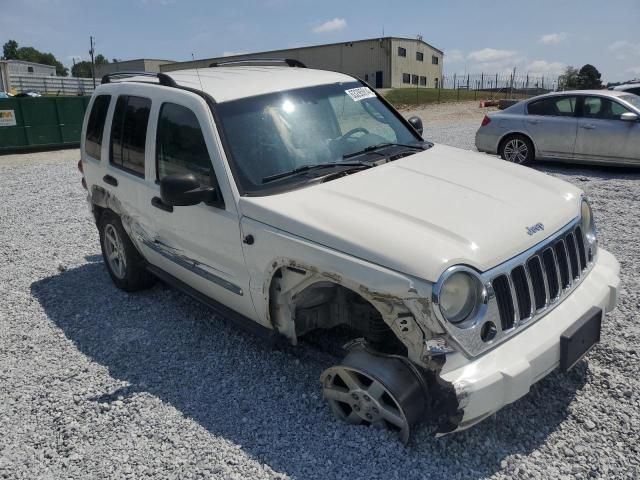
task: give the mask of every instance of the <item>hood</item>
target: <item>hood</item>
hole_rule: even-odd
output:
[[[481,271],[490,269],[542,241],[576,217],[580,210],[579,198],[581,191],[570,184],[545,174],[486,155],[437,144],[426,151],[331,181],[280,194],[261,197],[241,197],[240,210],[244,216],[325,246],[391,269],[434,282],[445,269],[456,264],[467,264]]]

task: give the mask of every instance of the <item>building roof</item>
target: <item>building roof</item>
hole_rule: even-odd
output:
[[[173,79],[180,85],[204,91],[209,94],[218,102],[222,102],[281,91],[342,82],[352,82],[357,80],[350,76],[340,73],[306,68],[271,66],[234,66],[179,70],[164,73]],[[132,77],[127,80],[151,82],[158,81],[150,77]]]
[[[415,38],[411,38],[390,36],[384,36],[386,37],[381,37],[330,43],[277,49],[264,51],[252,52],[222,57],[213,57],[195,60],[195,62],[208,61],[212,61],[224,59],[246,58],[255,55],[277,54],[278,52],[287,51],[304,50],[308,49],[321,48],[329,46],[351,44],[365,42],[384,40],[388,39],[392,40],[415,41],[423,44],[441,54],[444,55],[443,51],[431,45],[423,40]],[[176,63],[193,63],[194,59]]]
[[[5,63],[16,63],[30,65],[44,67],[51,68],[55,69],[56,67],[52,65],[44,64],[16,59],[10,59],[8,60],[0,60],[0,62]]]

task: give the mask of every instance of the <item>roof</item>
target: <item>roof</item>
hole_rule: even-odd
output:
[[[631,88],[635,88],[640,87],[640,82],[633,82],[635,83],[630,83],[619,85],[613,88],[613,91],[624,91]]]
[[[225,61],[251,57],[253,56],[272,55],[275,57],[281,57],[278,52],[286,52],[319,48],[339,45],[352,44],[366,42],[386,40],[398,40],[419,42],[441,54],[444,55],[443,51],[433,46],[421,39],[390,36],[386,36],[384,37],[380,37],[348,41],[336,42],[332,43],[276,49],[272,50],[252,52],[222,57],[215,57],[193,60],[188,60],[174,63],[180,64],[183,63],[188,64],[192,64],[195,62],[211,62],[225,60]]]
[[[52,65],[45,64],[34,62],[16,59],[10,59],[8,60],[0,60],[0,63],[17,64],[24,64],[37,66],[51,68],[55,69],[56,67]]]
[[[603,96],[618,97],[624,95],[628,95],[628,93],[623,91],[618,91],[603,89],[597,90],[571,90],[552,92],[538,96],[532,98],[527,100],[540,98],[548,96],[569,95],[598,95]]]
[[[172,78],[180,85],[201,90],[209,94],[218,102],[222,102],[286,90],[343,82],[351,82],[356,81],[353,77],[341,73],[304,68],[273,66],[233,66],[183,70],[178,70],[164,73]],[[148,80],[148,78],[140,77],[142,79]]]

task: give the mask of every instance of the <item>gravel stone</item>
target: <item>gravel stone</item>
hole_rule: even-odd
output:
[[[391,433],[364,427],[350,427],[335,420],[319,394],[319,374],[334,362],[333,356],[308,348],[274,351],[213,315],[211,311],[175,290],[159,284],[147,291],[130,294],[115,289],[102,263],[97,232],[88,210],[76,165],[79,150],[0,156],[0,407],[0,479],[95,479],[118,478],[322,479],[527,478],[639,478],[640,410],[638,366],[640,331],[640,171],[538,163],[532,167],[581,186],[592,199],[601,246],[613,252],[623,266],[619,306],[604,321],[601,343],[568,374],[553,373],[533,386],[529,394],[468,431],[435,439],[427,426],[418,430],[409,446],[401,445]],[[427,139],[473,149],[473,136],[482,116],[476,104],[421,108]]]

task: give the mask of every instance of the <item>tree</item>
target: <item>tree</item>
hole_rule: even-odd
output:
[[[3,55],[6,60],[20,60],[54,66],[56,67],[56,74],[60,76],[68,76],[68,69],[60,62],[56,58],[52,53],[43,53],[32,47],[19,47],[17,42],[14,40],[10,40],[3,45]]]
[[[92,78],[91,61],[81,61],[76,63],[75,63],[71,70],[72,76],[76,77],[87,78]],[[94,62],[96,66],[101,65],[108,64],[109,60],[101,54],[99,54],[94,58]]]
[[[566,90],[576,89],[579,88],[579,72],[577,68],[571,66],[567,66],[564,71],[559,80],[559,85],[561,89]]]
[[[598,89],[602,88],[601,74],[594,66],[590,64],[585,64],[580,70],[578,76],[578,89]]]
[[[18,43],[14,40],[8,40],[3,46],[3,58],[6,60],[10,60],[17,59],[18,51],[17,53],[18,47]]]

